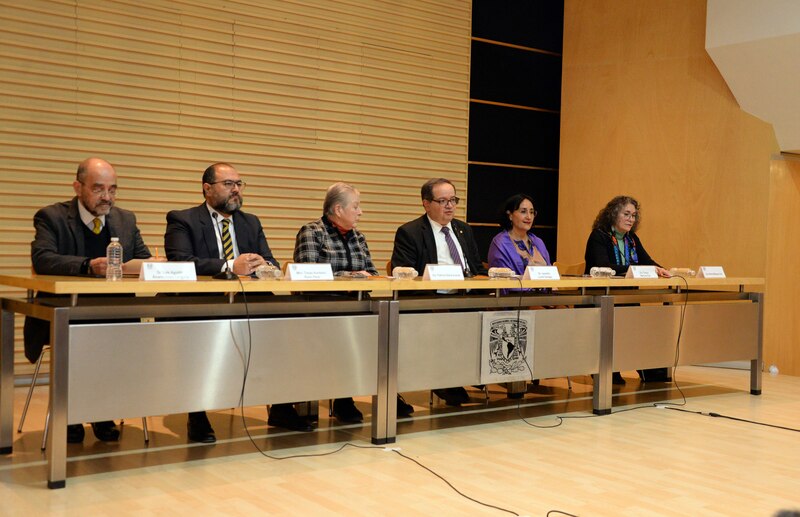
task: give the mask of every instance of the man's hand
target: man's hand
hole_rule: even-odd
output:
[[[235,274],[240,275],[249,275],[253,273],[257,267],[266,263],[263,257],[254,253],[245,253],[242,254],[234,260],[232,269]]]
[[[98,257],[93,259],[89,263],[89,273],[93,275],[102,276],[106,276],[107,266],[107,257]]]

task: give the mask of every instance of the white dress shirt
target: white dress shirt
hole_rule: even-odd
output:
[[[228,227],[231,236],[233,247],[234,259],[239,256],[239,253],[232,216],[227,218],[206,203],[206,206],[212,219],[212,224],[216,224],[216,228],[214,231],[220,256],[218,258],[225,259],[221,238],[222,230],[222,223],[223,219],[228,219],[230,223]],[[233,271],[233,260],[228,260],[223,265],[220,271]],[[213,214],[217,214],[217,218],[215,219]]]

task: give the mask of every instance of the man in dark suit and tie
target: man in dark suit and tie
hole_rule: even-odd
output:
[[[107,161],[93,157],[85,160],[79,164],[73,186],[76,196],[71,200],[54,204],[40,209],[34,216],[35,237],[31,245],[31,256],[33,269],[37,274],[74,276],[81,275],[104,276],[107,268],[106,249],[111,237],[118,237],[123,248],[123,262],[151,257],[150,253],[143,241],[133,213],[114,206],[117,189],[117,178],[115,170]],[[25,319],[24,332],[25,355],[31,363],[37,361],[45,344],[49,342],[50,327],[49,322],[29,317]],[[116,441],[119,437],[119,431],[113,421],[91,423],[95,436],[101,441]],[[83,442],[85,432],[82,424],[68,425],[67,439],[70,444]],[[39,298],[48,296],[40,293]]]
[[[456,206],[460,200],[456,195],[455,187],[448,179],[436,178],[427,181],[421,188],[422,203],[426,214],[403,225],[396,232],[391,262],[392,268],[401,266],[414,268],[421,276],[427,264],[459,264],[468,276],[487,273],[481,262],[477,244],[469,225],[454,218]]]
[[[465,277],[487,273],[481,262],[476,241],[469,225],[454,218],[456,206],[460,200],[456,195],[456,190],[452,182],[444,178],[434,178],[426,182],[421,189],[422,203],[426,213],[420,217],[402,225],[396,232],[391,263],[391,267],[413,267],[421,276],[427,264],[458,264],[464,271]],[[465,389],[458,387],[433,391],[449,405],[456,406],[469,400]]]
[[[244,183],[234,167],[226,163],[215,163],[205,170],[202,179],[202,186],[205,200],[203,204],[189,209],[172,211],[167,214],[167,226],[165,236],[165,252],[170,261],[194,261],[197,275],[212,275],[227,271],[240,275],[249,275],[266,262],[279,266],[269,247],[258,217],[242,211]],[[310,423],[298,415],[292,404],[274,404],[270,412],[267,424],[299,431],[309,431],[313,429]],[[188,434],[190,440],[203,443],[212,443],[217,440],[205,412],[189,413]]]

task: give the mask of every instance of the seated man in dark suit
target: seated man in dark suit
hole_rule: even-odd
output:
[[[463,269],[466,277],[487,273],[481,262],[477,244],[469,225],[454,218],[456,207],[459,201],[454,185],[448,179],[436,178],[427,181],[421,188],[422,205],[426,213],[420,217],[402,225],[396,232],[391,263],[392,268],[399,267],[413,267],[421,276],[427,264],[457,264]],[[456,406],[469,400],[465,389],[459,387],[436,390],[433,391],[449,405]]]
[[[112,237],[118,237],[123,248],[123,262],[150,257],[150,253],[142,239],[133,213],[114,206],[117,189],[117,179],[115,170],[107,161],[97,158],[88,158],[79,164],[73,187],[76,195],[72,200],[58,203],[40,209],[34,216],[35,237],[31,245],[31,256],[33,269],[37,274],[60,275],[83,275],[104,276],[107,268],[106,248]],[[25,355],[31,363],[37,361],[44,345],[49,341],[50,327],[48,322],[34,318],[26,318],[24,328]],[[98,439],[104,441],[117,441],[120,433],[112,420],[92,423],[93,432]],[[68,425],[67,437],[68,443],[81,443],[85,434],[83,424]]]
[[[169,261],[193,261],[198,275],[212,275],[229,270],[238,275],[249,275],[266,262],[279,266],[269,247],[258,217],[241,211],[243,200],[242,194],[245,184],[234,167],[225,163],[216,163],[205,169],[202,180],[205,203],[189,209],[172,211],[167,214],[167,226],[165,236],[165,251]],[[309,431],[313,429],[310,423],[298,415],[292,404],[274,404],[270,411],[268,424],[293,430]],[[188,434],[190,440],[203,443],[214,443],[216,438],[205,411],[189,413]]]

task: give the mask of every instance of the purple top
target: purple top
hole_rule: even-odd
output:
[[[506,267],[514,270],[516,274],[520,275],[524,274],[527,265],[523,259],[516,250],[516,245],[509,235],[508,231],[502,231],[495,236],[492,241],[488,253],[488,259],[489,267]],[[528,232],[528,236],[534,248],[538,250],[549,266],[551,264],[549,254],[542,240],[536,236],[532,232]],[[532,254],[532,250],[527,250]]]

